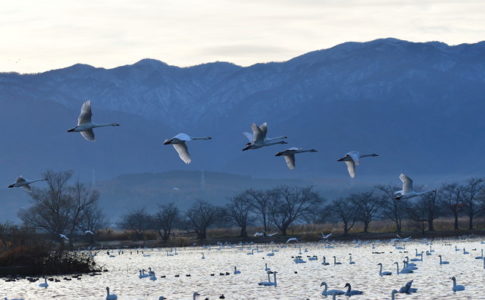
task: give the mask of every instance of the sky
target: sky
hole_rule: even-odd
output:
[[[449,44],[474,43],[485,39],[485,1],[481,0],[257,0],[94,0],[80,1],[76,0],[0,0],[0,72],[34,73],[66,67],[78,63],[84,63],[99,67],[109,68],[133,63],[144,58],[158,59],[172,65],[187,66],[216,61],[226,61],[245,66],[263,62],[283,61],[310,51],[328,48],[347,41],[367,41],[379,38],[391,37],[413,41],[440,41]]]

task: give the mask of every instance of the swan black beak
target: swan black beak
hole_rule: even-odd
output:
[[[338,162],[343,161],[344,161],[345,158],[341,158],[336,161],[340,161]]]
[[[73,128],[68,130],[66,131],[68,132],[74,132],[75,128]]]
[[[12,184],[7,187],[9,188],[13,188],[15,186]]]
[[[162,143],[165,145],[169,145],[170,144],[172,140],[166,140]]]

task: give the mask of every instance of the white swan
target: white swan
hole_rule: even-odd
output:
[[[321,234],[321,238],[322,240],[326,240],[330,238],[332,235],[332,233],[330,233],[326,235],[322,233]]]
[[[199,296],[201,295],[197,292],[194,292],[193,295],[193,300],[196,300],[198,297]]]
[[[482,248],[481,251],[481,256],[478,256],[474,258],[476,259],[483,259],[484,257],[484,252]]]
[[[450,279],[453,281],[452,291],[454,292],[461,291],[465,290],[465,287],[462,285],[457,285],[456,282],[456,278],[454,276]]]
[[[47,288],[48,286],[48,285],[46,277],[44,277],[44,283],[40,283],[38,286],[42,288]]]
[[[236,266],[234,266],[234,274],[237,275],[235,274],[240,274],[241,272],[239,269],[238,271]]]
[[[304,150],[300,148],[292,147],[282,151],[281,151],[275,154],[275,156],[283,156],[287,165],[287,167],[291,170],[295,168],[295,154],[309,152],[317,152],[317,150],[313,149]]]
[[[277,286],[276,271],[272,272],[273,271],[268,271],[267,273],[268,277],[268,281],[259,282],[258,285],[263,286]],[[270,278],[270,274],[273,274],[274,279],[273,283]]]
[[[337,261],[336,258],[336,256],[333,256],[334,261],[334,265],[341,265],[342,263]]]
[[[351,178],[355,178],[356,174],[356,167],[360,164],[360,160],[361,158],[372,157],[376,157],[380,155],[374,153],[372,154],[365,154],[361,155],[359,152],[355,151],[350,151],[343,157],[337,160],[338,161],[343,161],[347,165],[347,169],[349,174]]]
[[[392,289],[391,296],[391,300],[395,300],[395,296],[398,292],[398,291],[394,289],[393,291]]]
[[[322,263],[322,265],[330,265],[328,264],[330,263],[326,262],[326,258],[327,257],[323,256]]]
[[[242,133],[247,137],[249,141],[246,145],[242,150],[243,151],[254,149],[258,149],[264,147],[279,144],[287,144],[287,141],[282,141],[288,137],[284,136],[273,138],[266,138],[268,127],[266,122],[258,126],[254,122],[251,127],[253,133],[251,134],[247,132]]]
[[[356,263],[352,260],[352,256],[350,253],[349,256],[349,264],[354,264]]]
[[[106,287],[107,294],[106,299],[107,300],[117,300],[118,298],[116,294],[110,294],[109,287]]]
[[[178,154],[180,159],[184,162],[184,163],[189,164],[191,163],[191,159],[186,142],[188,142],[194,140],[210,140],[213,138],[209,137],[192,137],[184,133],[180,133],[170,139],[166,139],[163,143],[165,145],[172,145]]]
[[[448,261],[444,261],[442,260],[442,256],[440,255],[438,255],[440,260],[440,265],[446,264],[450,264],[449,263]]]
[[[414,273],[414,270],[417,270],[417,267],[413,266],[409,266],[407,262],[406,261],[405,259],[403,262],[404,265],[403,268],[400,272],[401,273],[407,274]]]
[[[400,288],[399,293],[404,293],[409,294],[418,292],[417,291],[417,289],[412,287],[413,280],[407,282],[404,286]]]
[[[400,272],[399,267],[399,263],[397,262],[395,262],[396,266],[396,274],[399,275],[401,273],[406,274],[413,273],[413,270],[412,270],[408,268],[406,268],[406,264]]]
[[[290,238],[285,242],[287,243],[294,242],[298,242],[298,239],[296,237],[292,237]]]
[[[382,263],[378,263],[379,267],[380,265],[379,274],[381,276],[388,276],[392,275],[392,272],[386,271],[382,272],[384,271],[382,271],[383,267]]]
[[[9,185],[8,188],[15,188],[19,187],[23,188],[29,192],[33,191],[30,185],[30,184],[41,181],[46,181],[46,179],[41,179],[28,181],[24,178],[21,176],[19,176],[16,180],[16,182],[12,184]]]
[[[402,189],[403,190],[397,191],[394,193],[396,201],[397,200],[404,199],[408,199],[427,194],[437,192],[434,190],[422,192],[417,192],[413,190],[413,180],[409,177],[402,173],[401,173],[399,177],[403,184]]]
[[[320,286],[324,286],[324,289],[321,294],[324,296],[338,295],[342,295],[346,293],[345,292],[341,290],[331,289],[333,290],[328,290],[328,286],[326,282],[322,282]]]
[[[90,141],[94,141],[95,139],[93,128],[112,126],[121,126],[117,123],[101,124],[96,124],[92,123],[92,118],[91,101],[88,100],[83,103],[80,114],[78,118],[78,122],[76,127],[66,130],[69,132],[79,132],[86,140]]]
[[[346,283],[345,286],[346,288],[347,286],[347,290],[344,295],[349,297],[355,295],[362,295],[363,293],[363,291],[356,290],[352,290],[351,287],[350,283]]]

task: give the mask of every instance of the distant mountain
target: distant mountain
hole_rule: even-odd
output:
[[[0,126],[4,143],[0,149],[0,182],[7,184],[20,174],[35,178],[44,169],[73,169],[82,180],[107,179],[123,174],[176,170],[225,172],[271,178],[333,178],[347,183],[346,168],[335,160],[348,151],[377,152],[381,157],[361,162],[356,182],[377,183],[398,182],[397,175],[404,170],[420,182],[427,178],[484,175],[485,161],[480,158],[485,147],[485,119],[485,42],[452,46],[437,42],[415,43],[394,39],[381,39],[363,43],[348,42],[328,49],[311,52],[285,62],[260,64],[244,67],[218,62],[185,68],[170,66],[157,60],[145,59],[134,64],[108,69],[79,64],[67,68],[35,74],[0,73]],[[268,121],[270,136],[287,135],[291,146],[318,148],[319,153],[303,154],[297,157],[297,169],[289,172],[281,159],[273,156],[281,147],[242,152],[245,139],[240,132],[250,130],[250,123]],[[81,103],[87,99],[92,99],[95,121],[120,122],[122,127],[96,129],[98,140],[94,143],[85,142],[79,135],[64,132],[75,123]],[[192,135],[212,135],[213,141],[193,141],[189,146],[194,162],[188,166],[179,161],[171,146],[162,146],[162,140],[179,132],[186,132]]]

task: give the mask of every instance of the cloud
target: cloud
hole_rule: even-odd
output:
[[[485,23],[485,3],[480,0],[461,1],[457,0],[317,0],[209,0],[202,2],[198,0],[146,0],[142,1],[120,0],[77,1],[72,0],[7,1],[1,6],[0,32],[2,36],[2,57],[5,61],[0,67],[0,71],[36,72],[71,65],[79,62],[105,67],[113,67],[148,57],[162,60],[174,65],[185,66],[217,60],[226,60],[241,65],[249,65],[260,62],[285,60],[302,53],[317,49],[327,48],[346,41],[364,41],[382,37],[394,37],[416,41],[440,40],[449,44],[470,43],[482,40]]]

